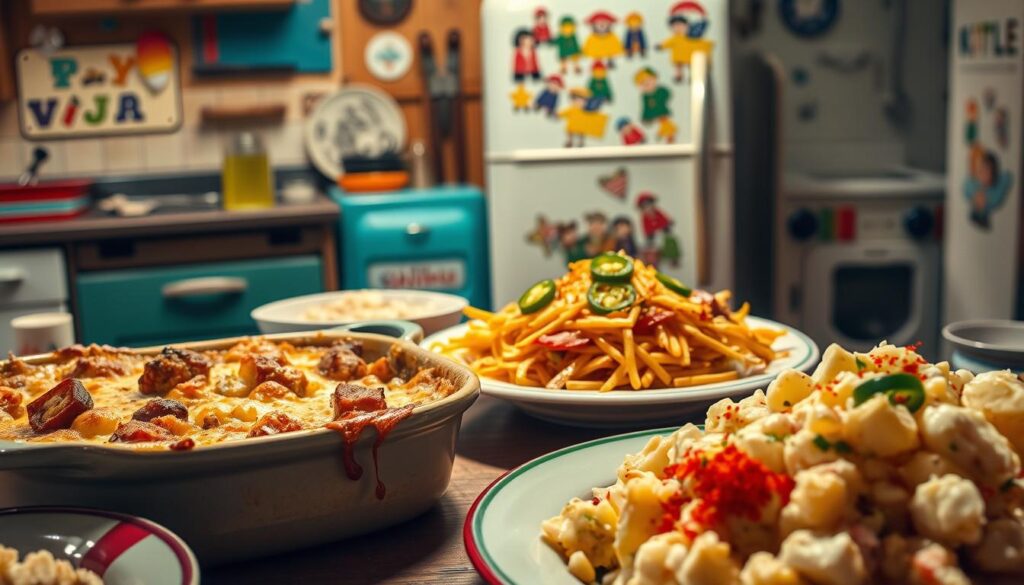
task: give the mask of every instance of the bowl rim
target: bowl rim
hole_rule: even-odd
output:
[[[184,540],[171,530],[159,523],[139,516],[118,512],[85,507],[39,505],[41,506],[18,506],[0,509],[0,517],[24,514],[62,514],[82,516],[91,516],[115,520],[142,528],[165,543],[172,551],[177,559],[182,570],[184,584],[193,585],[199,585],[200,568],[195,554]]]
[[[1019,330],[1024,335],[1024,321],[1020,321],[1001,319],[975,319],[958,321],[947,324],[942,330],[943,337],[952,344],[967,350],[974,350],[1000,352],[1006,354],[1024,355],[1024,347],[1019,347],[995,343],[991,343],[973,340],[959,334],[964,329],[975,327],[988,327],[996,329],[1006,329]]]
[[[250,317],[258,323],[263,322],[284,325],[309,326],[335,326],[360,322],[366,319],[309,320],[298,318],[281,318],[268,316],[267,313],[291,305],[323,299],[325,301],[335,297],[340,297],[350,293],[369,292],[381,293],[392,296],[435,297],[444,300],[452,304],[452,308],[447,308],[411,317],[404,318],[404,320],[416,322],[460,312],[470,304],[466,298],[455,294],[436,291],[410,289],[360,288],[324,292],[292,297],[264,304],[253,309],[250,313]]]
[[[141,355],[155,355],[167,347],[183,348],[198,351],[225,349],[247,339],[264,339],[289,342],[295,345],[324,345],[335,339],[363,339],[400,347],[418,358],[420,362],[442,367],[462,379],[462,385],[454,392],[445,397],[427,404],[415,406],[406,424],[398,425],[387,437],[397,439],[417,432],[435,422],[463,412],[473,403],[480,393],[480,380],[469,368],[438,354],[430,352],[413,342],[377,334],[347,331],[318,330],[310,331],[234,337],[127,349]],[[203,446],[183,453],[167,450],[138,450],[116,444],[80,443],[72,442],[34,443],[12,440],[0,440],[0,471],[31,467],[38,468],[63,467],[54,457],[42,458],[43,453],[55,456],[67,452],[73,460],[85,454],[101,454],[105,457],[138,461],[181,460],[182,454],[186,457],[215,457],[219,454],[265,448],[287,442],[296,443],[303,439],[313,440],[338,435],[334,431],[321,426],[282,434],[228,441]],[[55,358],[54,352],[18,358],[32,365],[50,362]],[[360,436],[359,443],[371,440],[365,433]]]

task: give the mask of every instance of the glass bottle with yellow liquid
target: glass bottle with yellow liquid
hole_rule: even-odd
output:
[[[274,206],[275,201],[272,177],[267,153],[259,137],[251,132],[242,132],[236,135],[225,151],[222,173],[222,205],[225,210],[243,210],[266,209]]]

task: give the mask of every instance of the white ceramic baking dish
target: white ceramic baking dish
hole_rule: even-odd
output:
[[[355,446],[355,458],[365,468],[362,477],[354,482],[346,475],[342,458],[342,439],[332,430],[314,429],[199,448],[189,452],[137,452],[101,445],[20,443],[0,440],[0,506],[58,505],[91,507],[139,515],[163,524],[184,538],[204,566],[255,557],[340,539],[401,522],[429,509],[446,491],[452,471],[456,439],[463,413],[479,395],[479,381],[468,369],[422,349],[410,340],[421,335],[419,327],[407,323],[406,339],[399,340],[379,334],[336,330],[313,333],[270,335],[266,338],[298,344],[328,344],[335,338],[361,339],[367,358],[375,359],[397,346],[420,367],[436,367],[459,388],[443,400],[415,408],[412,415],[397,425],[379,448],[380,476],[387,489],[383,501],[376,498],[371,449],[377,433],[368,427]],[[176,345],[197,350],[228,348],[241,337]],[[48,354],[25,358],[28,363],[43,363],[53,358]],[[146,355],[158,353],[161,347],[134,350]]]

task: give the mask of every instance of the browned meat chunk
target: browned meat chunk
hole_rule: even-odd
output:
[[[177,386],[198,376],[208,376],[211,365],[210,361],[203,355],[193,351],[167,347],[157,357],[145,364],[144,372],[139,379],[139,390],[145,394],[165,394]]]
[[[363,359],[344,344],[336,344],[326,351],[318,363],[318,370],[324,376],[330,379],[343,382],[363,378],[367,373],[367,366]]]
[[[187,451],[193,449],[195,446],[195,442],[191,437],[186,437],[170,445],[169,449],[173,451]]]
[[[111,436],[108,442],[125,442],[130,443],[143,442],[166,441],[176,439],[175,435],[163,428],[152,423],[135,420],[131,420],[127,422],[119,424],[117,428]]]
[[[332,396],[333,415],[336,420],[353,411],[368,412],[387,409],[383,387],[369,387],[352,384],[338,384]]]
[[[214,414],[210,413],[210,414],[205,415],[200,425],[204,430],[214,428],[220,426],[220,421],[218,417]]]
[[[283,365],[272,357],[247,355],[240,360],[239,367],[239,375],[249,389],[254,389],[259,385],[268,381],[273,381],[283,386],[299,396],[305,396],[308,382],[304,374],[299,370]]]
[[[69,429],[76,417],[93,407],[93,401],[89,392],[79,380],[71,379],[65,379],[51,389],[28,404],[27,408],[30,425],[35,432],[42,433],[53,431],[59,429]]]
[[[264,402],[270,402],[275,399],[284,397],[289,393],[289,389],[278,383],[273,381],[267,381],[259,384],[253,389],[249,395],[250,398]]]
[[[17,418],[21,415],[23,397],[21,392],[12,388],[4,386],[0,386],[0,408],[13,418]]]
[[[383,382],[388,381],[396,375],[392,368],[389,360],[385,357],[381,357],[370,365],[366,374],[375,376]]]
[[[300,422],[292,418],[286,414],[278,411],[274,411],[266,414],[259,418],[249,431],[248,437],[255,437],[266,436],[302,430],[303,426]]]
[[[68,373],[68,377],[79,378],[113,377],[131,373],[132,369],[131,364],[124,360],[114,357],[96,356],[85,356],[77,359],[74,368]]]
[[[154,399],[149,401],[144,405],[133,413],[132,419],[144,422],[149,422],[155,418],[169,415],[181,420],[188,420],[188,411],[186,406],[179,401],[168,399]]]

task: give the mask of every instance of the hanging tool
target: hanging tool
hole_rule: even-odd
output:
[[[436,181],[444,181],[443,144],[449,139],[453,141],[455,160],[455,182],[466,183],[467,177],[463,101],[461,89],[461,42],[460,33],[454,29],[449,31],[447,39],[447,51],[445,68],[439,70],[431,36],[425,31],[420,33],[418,40],[421,68],[425,89],[423,98],[428,132],[429,146],[433,160],[434,172]]]
[[[35,147],[32,152],[32,159],[24,172],[19,177],[17,182],[19,186],[33,185],[38,182],[38,177],[41,165],[49,158],[49,153],[47,149],[43,147]]]

